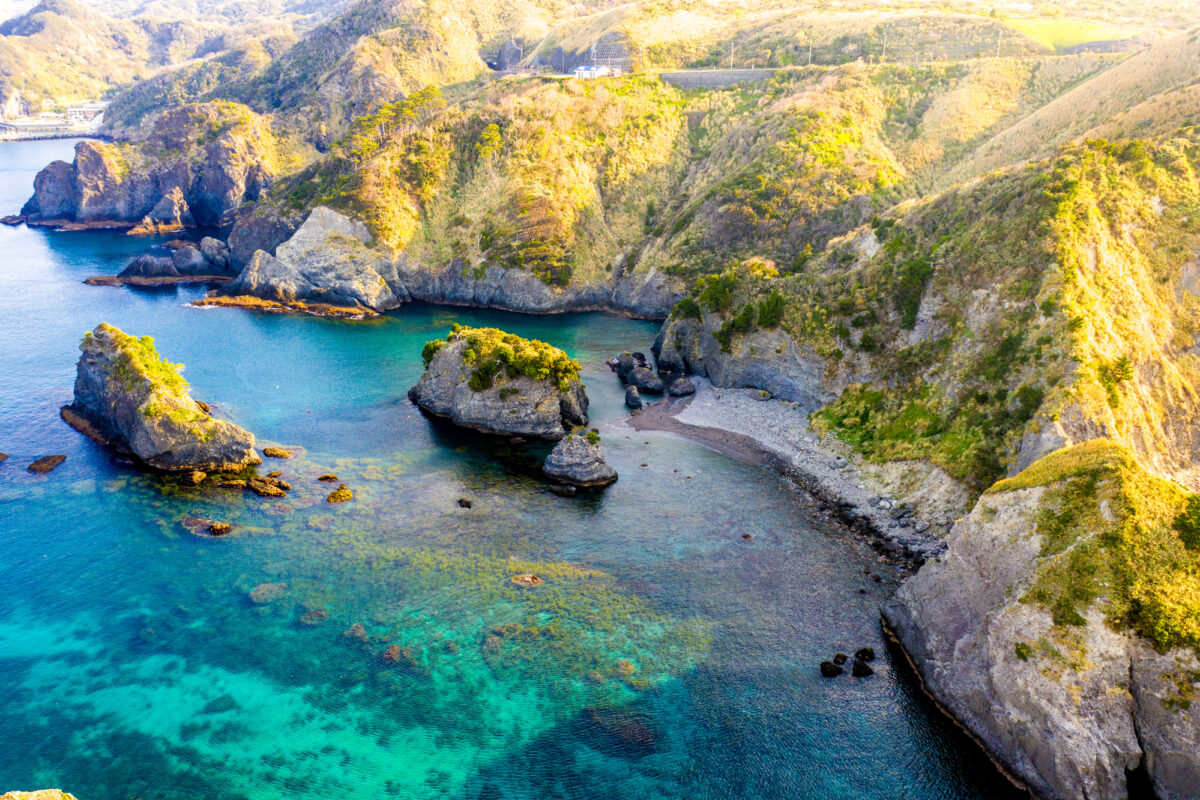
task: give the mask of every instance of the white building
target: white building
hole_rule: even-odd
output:
[[[590,65],[576,67],[573,72],[574,77],[584,79],[615,76],[620,75],[620,69],[612,68],[606,66]]]

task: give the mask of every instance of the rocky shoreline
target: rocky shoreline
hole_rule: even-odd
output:
[[[806,416],[792,402],[765,398],[759,390],[717,388],[704,378],[692,377],[697,392],[689,397],[665,399],[628,418],[627,424],[635,430],[657,430],[686,436],[729,456],[773,468],[791,478],[821,501],[839,521],[872,538],[882,550],[920,564],[943,553],[946,545],[939,525],[924,518],[927,514],[907,508],[904,503],[880,493],[878,483],[840,442],[819,436],[809,428]]]

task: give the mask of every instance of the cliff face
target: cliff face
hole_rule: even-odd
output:
[[[457,328],[446,340],[427,343],[425,351],[427,370],[408,396],[419,406],[430,413],[447,418],[461,426],[489,433],[529,436],[552,440],[562,439],[570,429],[587,423],[588,398],[578,375],[578,365],[560,350],[538,341],[525,340],[495,329]]]
[[[977,499],[970,514],[954,526],[943,558],[930,561],[901,589],[886,615],[934,695],[1008,767],[1045,798],[1126,798],[1131,776],[1149,776],[1160,798],[1194,798],[1200,782],[1200,722],[1190,704],[1200,696],[1200,559],[1190,509],[1200,518],[1200,498],[1187,492],[1200,484],[1195,422],[1200,391],[1200,313],[1195,132],[1150,143],[1091,142],[1066,148],[1050,161],[1000,172],[937,197],[899,207],[789,270],[754,259],[700,281],[663,327],[655,346],[661,366],[690,368],[723,385],[763,388],[801,404],[818,430],[835,434],[881,468],[922,459],[948,472]]]
[[[185,106],[160,116],[148,140],[134,145],[83,141],[77,144],[74,163],[54,162],[35,177],[35,193],[21,212],[32,222],[132,228],[140,224],[150,229],[219,225],[223,216],[245,202],[257,200],[271,183],[280,162],[280,148],[267,123],[244,108],[226,102]]]
[[[63,418],[79,430],[103,442],[130,451],[149,466],[164,470],[236,471],[261,462],[254,449],[254,436],[234,424],[213,418],[206,407],[192,399],[177,367],[160,359],[149,337],[135,338],[103,322],[83,339],[75,386],[74,402],[63,410]]]
[[[499,266],[472,267],[457,258],[444,265],[425,263],[406,253],[395,254],[376,247],[370,231],[361,223],[328,208],[317,207],[303,217],[304,221],[287,238],[268,249],[272,240],[291,229],[293,219],[258,209],[246,215],[229,236],[234,256],[258,244],[267,246],[253,251],[236,281],[225,289],[226,295],[254,297],[286,305],[298,303],[321,303],[373,314],[393,309],[410,300],[537,313],[609,309],[649,318],[665,317],[676,297],[662,273],[612,278],[561,287],[550,286],[529,270]]]
[[[1172,515],[1183,507],[1179,491],[1157,485],[1122,449],[1099,440],[1054,454],[985,494],[971,514],[953,528],[946,553],[906,583],[886,610],[886,617],[923,676],[927,689],[1038,795],[1056,800],[1081,797],[1125,800],[1131,774],[1144,770],[1162,800],[1193,798],[1200,779],[1200,717],[1190,703],[1200,695],[1200,665],[1195,648],[1200,644],[1200,596],[1195,575],[1197,559],[1182,541]],[[1129,495],[1153,489],[1170,509],[1153,508],[1154,501]],[[1136,633],[1125,630],[1131,617]]]

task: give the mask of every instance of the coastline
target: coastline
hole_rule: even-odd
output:
[[[807,418],[792,402],[759,398],[756,390],[716,388],[706,379],[690,376],[698,391],[686,398],[666,398],[625,419],[625,424],[637,431],[651,430],[679,434],[733,458],[773,468],[795,481],[819,500],[843,524],[873,539],[879,549],[921,564],[945,551],[945,537],[919,512],[911,512],[903,502],[885,494],[864,475],[863,467],[845,445],[810,431]]]

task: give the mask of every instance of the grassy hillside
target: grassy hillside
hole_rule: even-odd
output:
[[[355,121],[348,135],[335,146],[333,154],[278,189],[274,201],[299,209],[321,204],[343,209],[366,222],[380,244],[443,264],[457,257],[478,270],[491,263],[528,268],[551,284],[605,280],[614,255],[641,237],[648,201],[664,195],[675,176],[685,122],[677,93],[659,82],[635,77],[616,82],[585,83],[534,79],[493,83],[452,107],[432,88]]]
[[[1188,122],[1195,114],[1194,106],[1187,101],[1194,93],[1186,89],[1200,72],[1200,28],[1159,43],[1086,81],[1025,117],[980,146],[977,151],[949,174],[949,180],[961,180],[1024,159],[1042,156],[1057,146],[1084,136],[1100,125],[1111,135],[1138,136],[1153,132],[1165,132]]]
[[[728,352],[739,353],[743,335],[762,325],[778,326],[825,361],[828,375],[871,373],[876,380],[849,389],[814,418],[817,425],[842,437],[872,460],[928,459],[981,492],[1013,464],[1025,433],[1058,426],[1076,442],[1102,435],[1130,449],[1151,470],[1197,486],[1200,439],[1188,423],[1200,403],[1200,361],[1192,339],[1200,328],[1200,303],[1191,264],[1200,245],[1200,179],[1200,135],[1191,129],[1156,144],[1092,142],[1063,150],[1053,159],[997,173],[979,182],[877,217],[871,227],[834,241],[801,269],[780,273],[746,264],[700,281],[694,296],[676,311],[677,318],[715,312],[723,322],[715,334]]]
[[[163,22],[147,19],[132,21],[114,20],[71,0],[44,0],[27,13],[0,25],[0,90],[18,89],[26,99],[47,101],[51,105],[98,98],[119,85],[149,76],[155,68],[180,62],[192,56],[213,30],[195,22]]]

